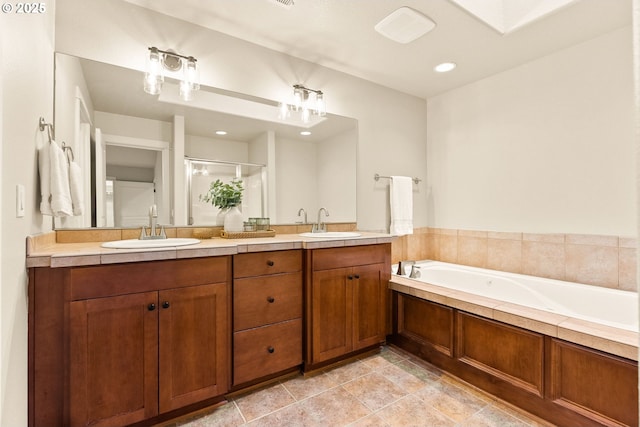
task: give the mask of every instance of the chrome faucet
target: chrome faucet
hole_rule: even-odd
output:
[[[157,207],[155,204],[150,206],[149,211],[149,231],[148,235],[143,225],[141,231],[139,240],[158,239],[166,239],[167,237],[163,226],[161,226],[159,234],[157,228],[157,220],[158,216]]]
[[[396,274],[397,275],[404,275],[406,274],[405,267],[407,266],[411,266],[413,267],[415,265],[415,261],[407,260],[403,261],[399,261],[398,264],[398,268]],[[412,272],[413,272],[413,268],[412,267]]]
[[[411,271],[409,277],[410,278],[420,278],[421,274],[420,269],[421,267],[418,265],[412,265]]]
[[[313,224],[312,229],[312,233],[323,233],[327,231],[326,228],[326,223],[322,222],[321,221],[321,214],[323,210],[325,212],[325,216],[329,216],[329,212],[323,207],[319,209],[317,219],[317,223]]]
[[[306,211],[302,208],[300,208],[297,215],[299,218],[303,212],[304,214],[304,220],[303,224],[307,224],[307,215]]]

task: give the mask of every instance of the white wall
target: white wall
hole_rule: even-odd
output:
[[[0,14],[0,68],[2,100],[0,126],[2,147],[0,175],[2,216],[0,230],[1,239],[0,316],[1,327],[0,362],[0,426],[27,426],[27,281],[25,263],[25,246],[26,236],[51,229],[51,219],[38,213],[39,199],[37,180],[37,146],[45,142],[45,134],[38,130],[38,121],[41,116],[51,123],[53,119],[53,65],[55,1],[46,2],[46,14]],[[26,191],[26,215],[22,218],[15,218],[15,193],[17,184],[24,184]]]
[[[57,0],[56,49],[66,53],[143,71],[148,45],[174,49],[197,57],[202,84],[269,99],[281,99],[290,93],[292,83],[301,83],[324,90],[330,113],[356,118],[359,122],[357,220],[359,228],[363,230],[388,230],[388,184],[372,180],[375,173],[426,177],[426,104],[423,99],[405,94],[252,44],[117,0]],[[416,226],[426,226],[426,190],[421,185],[414,204]]]
[[[635,175],[633,129],[632,29],[627,27],[428,100],[428,183],[432,191],[429,203],[429,224],[434,227],[510,231],[602,234],[636,236]]]

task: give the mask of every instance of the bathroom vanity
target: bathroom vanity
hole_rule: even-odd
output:
[[[347,239],[306,239],[295,234],[261,239],[209,239],[193,246],[156,249],[119,250],[100,247],[100,243],[55,244],[33,249],[28,256],[29,278],[29,426],[63,426],[153,424],[226,400],[225,395],[301,369],[309,371],[377,347],[386,340],[385,320],[390,264],[390,236],[364,233],[361,237]]]

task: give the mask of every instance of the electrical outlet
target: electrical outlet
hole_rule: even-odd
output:
[[[18,184],[16,187],[16,218],[20,218],[25,216],[25,189],[24,185]]]

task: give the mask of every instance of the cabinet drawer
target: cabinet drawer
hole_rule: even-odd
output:
[[[230,275],[230,256],[201,258],[120,264],[70,268],[71,300],[77,300],[111,296],[207,284],[226,282]]]
[[[264,325],[302,317],[302,272],[284,274],[238,279],[234,280],[234,295],[233,299],[234,309],[234,332]]]
[[[302,363],[302,323],[301,318],[289,321],[283,322],[268,326],[234,333],[234,384],[240,384],[294,367]]]
[[[283,251],[261,252],[234,255],[234,278],[248,277],[302,271],[302,250],[291,250],[289,251]]]
[[[388,252],[390,253],[390,244],[379,244],[377,245],[372,245],[336,248],[316,249],[312,250],[312,259],[313,271],[322,270],[380,263],[384,263]]]

